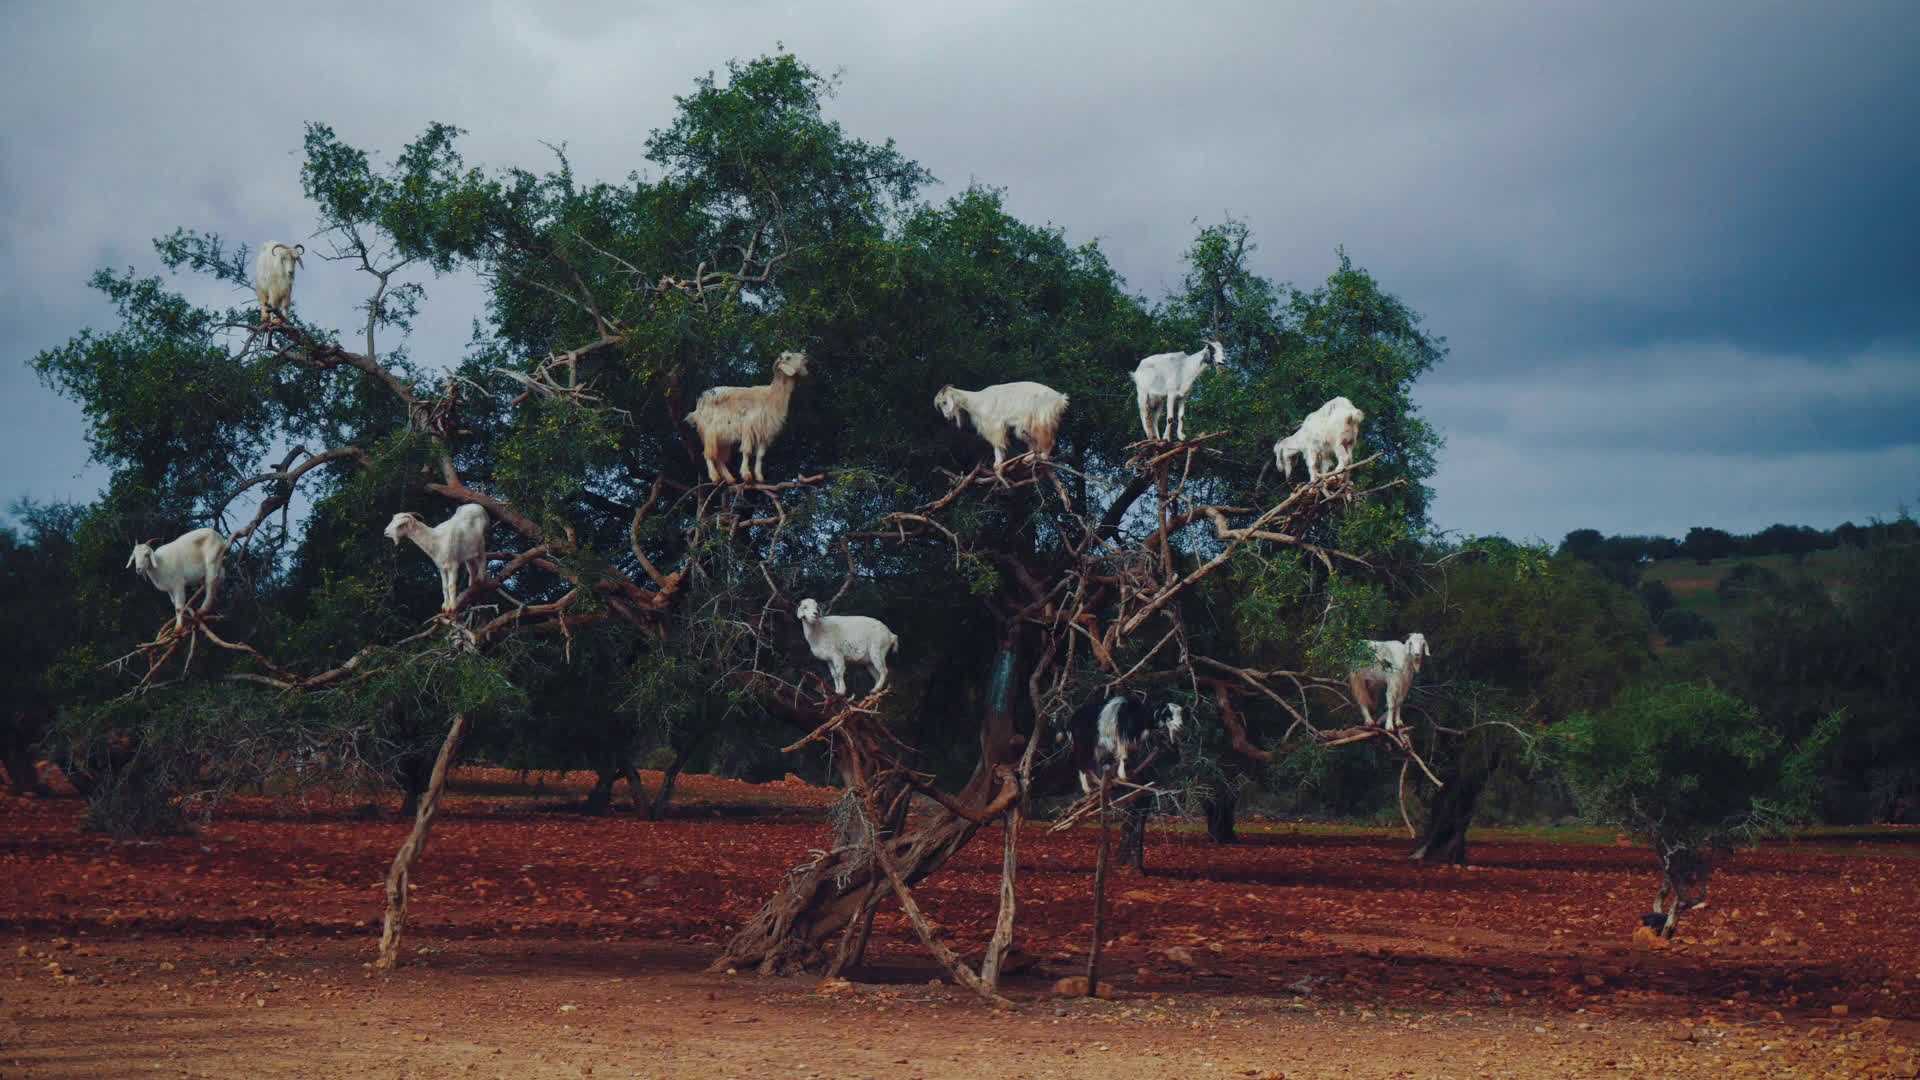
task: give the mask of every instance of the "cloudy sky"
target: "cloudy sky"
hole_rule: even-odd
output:
[[[351,144],[391,154],[436,119],[468,129],[461,147],[470,165],[546,167],[546,143],[564,143],[583,176],[617,180],[645,165],[642,145],[700,73],[783,46],[817,69],[843,74],[833,114],[857,137],[894,140],[952,190],[975,180],[1006,188],[1012,212],[1100,243],[1137,292],[1162,295],[1195,228],[1233,214],[1256,230],[1258,271],[1307,287],[1331,271],[1339,244],[1449,340],[1451,357],[1417,387],[1416,399],[1445,436],[1434,518],[1446,530],[1556,540],[1573,527],[1679,535],[1696,523],[1747,532],[1777,521],[1825,526],[1889,515],[1920,498],[1920,5],[1904,0],[1629,2],[1051,2],[438,2],[241,5],[8,0],[0,13],[0,497],[89,499],[102,475],[87,466],[80,412],[39,385],[25,361],[111,314],[85,281],[101,265],[159,271],[149,240],[182,225],[250,242],[307,239],[314,223],[297,185],[303,122],[327,122]],[[416,358],[455,357],[478,307],[470,285],[440,282],[414,344]],[[300,297],[307,316],[344,325],[354,296],[330,289],[310,258]],[[220,304],[246,298],[194,283],[189,295]]]

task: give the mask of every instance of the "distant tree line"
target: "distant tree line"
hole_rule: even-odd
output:
[[[1903,516],[1890,521],[1875,521],[1864,527],[1849,521],[1829,530],[1779,523],[1745,536],[1709,526],[1693,526],[1681,540],[1659,535],[1605,534],[1594,528],[1575,529],[1565,536],[1557,552],[1588,562],[1609,579],[1630,586],[1637,582],[1642,568],[1654,562],[1685,557],[1703,565],[1716,559],[1784,555],[1798,561],[1815,552],[1846,548],[1859,548],[1876,541],[1915,538],[1916,526],[1912,519]]]

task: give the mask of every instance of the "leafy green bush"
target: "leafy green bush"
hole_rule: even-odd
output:
[[[1779,830],[1809,815],[1816,787],[1814,763],[1841,724],[1840,714],[1831,715],[1790,751],[1778,732],[1762,724],[1755,708],[1715,688],[1698,684],[1630,689],[1604,711],[1579,713],[1559,729],[1564,741],[1562,771],[1584,816],[1593,822],[1620,826],[1645,838],[1660,860],[1663,880],[1654,905],[1672,896],[1664,927],[1669,936],[1682,904],[1702,902],[1715,857],[1739,844]]]

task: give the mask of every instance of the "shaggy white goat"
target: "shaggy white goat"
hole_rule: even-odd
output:
[[[439,570],[443,588],[443,612],[454,612],[460,592],[456,587],[459,571],[466,569],[468,588],[486,577],[485,567],[486,537],[491,522],[487,510],[476,504],[468,503],[459,507],[447,521],[437,526],[428,526],[417,514],[410,512],[395,513],[383,534],[397,545],[403,538],[410,539],[429,556]]]
[[[1355,671],[1350,677],[1350,686],[1369,727],[1376,723],[1371,707],[1380,707],[1384,701],[1383,717],[1386,729],[1390,731],[1401,727],[1400,712],[1417,672],[1430,652],[1426,639],[1421,633],[1413,632],[1403,641],[1368,641],[1374,657],[1373,665]]]
[[[1137,399],[1142,425],[1148,439],[1176,438],[1184,440],[1184,417],[1187,399],[1195,381],[1204,370],[1224,366],[1224,347],[1219,341],[1208,339],[1199,352],[1192,354],[1173,352],[1150,355],[1141,360],[1132,375],[1137,391]],[[1163,410],[1167,434],[1163,435],[1155,415]]]
[[[741,451],[742,474],[748,482],[764,483],[763,465],[765,450],[785,426],[795,377],[807,374],[807,354],[800,352],[782,352],[775,364],[771,384],[751,387],[712,387],[703,393],[685,419],[702,434],[703,453],[710,482],[739,483],[727,464],[735,444]]]
[[[271,241],[262,247],[256,260],[254,284],[261,312],[261,326],[270,325],[276,318],[285,323],[290,304],[295,271],[304,253],[304,245],[290,245]]]
[[[950,385],[942,387],[934,399],[935,408],[957,427],[963,427],[962,415],[971,419],[974,429],[993,447],[996,472],[1003,465],[1010,443],[1009,430],[1025,442],[1035,457],[1041,459],[1049,457],[1054,446],[1059,424],[1069,402],[1069,397],[1039,383],[1026,381],[991,385],[977,391],[960,390]]]
[[[175,630],[183,630],[188,595],[193,586],[206,584],[206,592],[198,611],[205,612],[213,605],[223,574],[222,565],[229,541],[212,528],[200,528],[188,532],[156,549],[148,541],[134,545],[127,565],[172,599],[176,614]]]
[[[1336,396],[1308,416],[1294,433],[1274,444],[1275,460],[1284,481],[1291,478],[1294,458],[1305,459],[1310,483],[1315,482],[1327,471],[1335,471],[1350,467],[1360,426],[1366,415],[1343,396]],[[1323,470],[1322,465],[1330,457],[1334,463],[1334,470]]]
[[[868,666],[877,679],[871,692],[879,692],[888,679],[887,656],[898,648],[898,638],[883,622],[866,616],[821,616],[817,600],[809,598],[800,601],[796,613],[811,652],[815,657],[828,663],[836,693],[846,695],[845,671],[848,660]]]

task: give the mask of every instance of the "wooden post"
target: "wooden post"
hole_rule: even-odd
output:
[[[391,969],[396,965],[399,941],[406,917],[409,870],[414,861],[424,853],[429,832],[436,816],[451,762],[456,755],[468,723],[468,716],[464,713],[456,715],[436,759],[427,790],[418,804],[414,829],[395,855],[386,884],[387,903],[376,968]]]
[[[1012,941],[1016,910],[1015,884],[1017,871],[1017,844],[1021,820],[1020,806],[1017,802],[1007,812],[1004,819],[1005,831],[999,914],[982,964],[981,979],[988,987],[997,988],[1001,968]]]
[[[1105,912],[1104,895],[1110,848],[1110,829],[1109,802],[1111,774],[1103,770],[1099,792],[1100,816],[1101,823],[1093,887],[1093,936],[1088,959],[1086,997],[1097,997]]]

